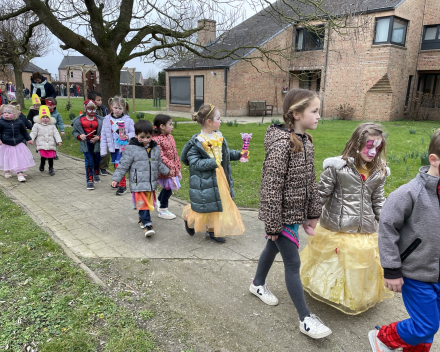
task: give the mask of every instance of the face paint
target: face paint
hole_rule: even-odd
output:
[[[96,109],[87,109],[87,113],[90,114],[95,114],[96,113]]]
[[[368,140],[362,152],[363,154],[368,156],[369,157],[373,158],[376,156],[380,149],[382,142],[381,140]]]
[[[220,119],[220,114],[221,113],[217,112],[214,117],[214,121],[219,121]]]
[[[3,114],[4,118],[8,120],[13,119],[14,115],[13,116],[13,111],[9,110],[10,109],[5,109],[3,112]]]

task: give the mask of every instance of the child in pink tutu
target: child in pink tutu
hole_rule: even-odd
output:
[[[50,177],[55,175],[53,166],[53,162],[56,155],[56,142],[60,147],[62,144],[62,140],[60,135],[56,126],[56,119],[52,117],[48,106],[42,105],[39,110],[39,115],[34,117],[34,122],[35,122],[30,135],[33,141],[36,139],[37,151],[40,153],[41,159],[39,171],[44,172],[46,159],[48,160]]]
[[[12,177],[12,172],[17,174],[18,181],[22,182],[27,181],[23,172],[35,165],[31,152],[23,142],[24,141],[29,141],[29,144],[33,144],[32,140],[27,131],[24,123],[18,119],[19,113],[17,109],[12,105],[8,104],[9,105],[2,105],[0,109],[2,116],[0,120],[0,169],[5,171],[4,177],[8,178]]]
[[[158,210],[158,216],[162,218],[171,220],[177,217],[168,210],[168,202],[173,190],[178,190],[180,187],[180,181],[182,177],[180,172],[181,168],[180,160],[177,152],[175,140],[171,134],[173,127],[172,120],[170,116],[162,114],[158,114],[153,121],[154,127],[153,135],[152,139],[160,146],[162,162],[170,169],[170,174],[165,176],[160,173],[158,181],[162,188],[161,192],[158,198],[160,202],[160,206]]]

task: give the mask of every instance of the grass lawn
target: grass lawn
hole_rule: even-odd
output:
[[[59,246],[18,206],[0,192],[0,231],[2,235],[0,246],[0,349],[11,351],[28,351],[27,346],[38,351],[56,352],[91,351],[158,351],[153,337],[145,328],[148,320],[153,315],[148,310],[132,313],[115,303],[98,285],[91,283],[84,272],[71,262]]]
[[[65,124],[69,124],[70,126],[71,121],[69,115],[70,112],[73,112],[77,117],[79,114],[79,112],[84,110],[82,105],[84,101],[82,97],[76,98],[71,98],[72,109],[69,111],[66,110],[67,98],[57,98],[58,103],[57,110],[61,115]],[[136,99],[136,111],[152,111],[156,110],[158,113],[165,109],[166,102],[162,99],[162,109],[158,109],[154,108],[153,99]],[[28,113],[28,108],[32,105],[30,99],[25,101],[25,108],[21,110],[26,116]],[[153,122],[155,115],[151,114],[146,114],[145,118]],[[188,119],[182,118],[175,118],[172,120],[179,121],[188,121]],[[130,113],[130,118],[131,116],[137,122],[136,113]],[[130,98],[129,101],[130,109],[132,109],[132,101]]]
[[[427,151],[432,131],[440,127],[440,122],[393,121],[381,123],[388,134],[387,143],[387,158],[391,172],[391,176],[387,178],[385,189],[388,194],[403,184],[414,178],[421,166],[421,156],[423,152]],[[250,158],[248,163],[233,162],[232,167],[235,184],[236,202],[238,206],[254,208],[258,208],[262,163],[265,155],[264,144],[264,135],[268,125],[251,124],[234,126],[228,126],[224,123],[221,127],[221,131],[227,140],[230,148],[241,150],[242,144],[240,132],[254,133],[250,145]],[[317,180],[323,170],[322,165],[325,158],[340,155],[356,126],[360,124],[360,121],[324,120],[313,133],[316,156],[315,161]],[[173,133],[179,153],[192,135],[200,131],[200,127],[195,124],[178,124]],[[181,183],[183,187],[174,194],[183,200],[189,200],[188,169],[183,166],[182,171],[183,179]],[[82,157],[78,151],[78,144],[72,137],[64,136],[66,141],[60,151],[77,156]]]

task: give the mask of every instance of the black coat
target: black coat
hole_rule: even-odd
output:
[[[38,109],[34,109],[31,107],[27,116],[27,119],[30,123],[32,127],[31,128],[33,127],[34,123],[34,117],[40,114]]]
[[[31,137],[27,131],[24,123],[19,119],[14,120],[10,120],[0,119],[0,139],[5,145],[15,146],[25,141],[30,141]]]
[[[20,113],[19,118],[25,125],[26,128],[30,130],[31,130],[33,126],[32,124],[23,113]]]
[[[46,81],[44,87],[46,95],[42,98],[52,97],[55,98],[57,97],[57,93],[55,89],[52,84],[47,81],[46,77],[42,76],[42,80],[43,82]],[[33,88],[34,90],[33,84],[35,83],[33,79],[31,77],[31,81],[30,94],[33,94]],[[36,93],[41,99],[41,93],[40,89],[37,89],[36,92]]]

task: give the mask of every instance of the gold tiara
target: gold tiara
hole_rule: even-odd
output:
[[[209,112],[206,116],[207,117],[208,117],[210,113],[214,110],[215,106],[211,104],[209,104],[211,108]]]

